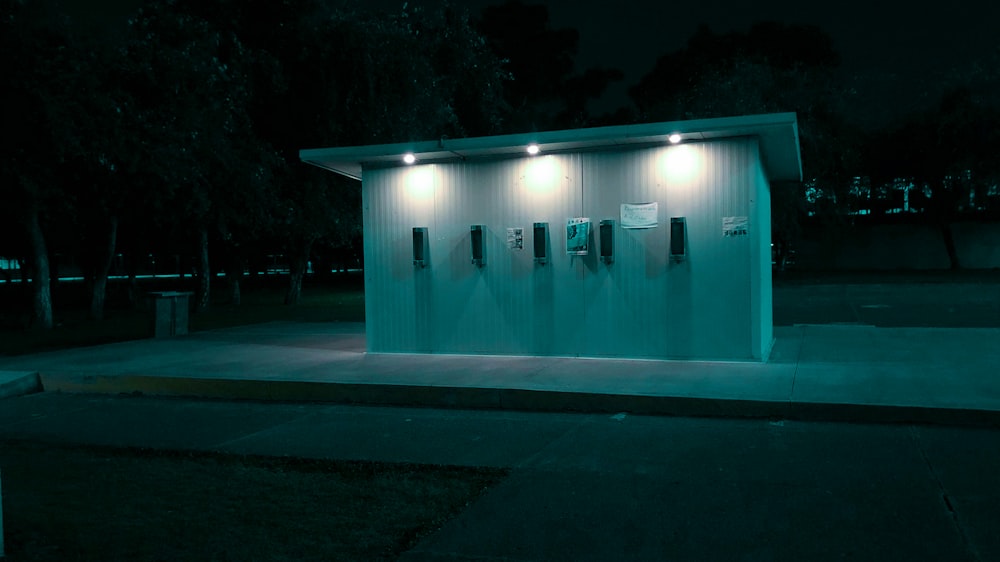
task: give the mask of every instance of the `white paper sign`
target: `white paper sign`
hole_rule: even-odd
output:
[[[587,255],[589,251],[589,236],[591,221],[589,218],[572,218],[567,220],[566,243],[567,254],[574,255]]]
[[[507,228],[507,244],[509,249],[514,250],[523,250],[523,228]]]
[[[737,237],[748,236],[748,217],[744,216],[736,216],[732,217],[722,217],[722,224],[723,236],[728,238]]]
[[[658,225],[658,202],[650,202],[652,203],[630,204],[621,204],[621,226],[625,229],[635,229],[656,228]]]

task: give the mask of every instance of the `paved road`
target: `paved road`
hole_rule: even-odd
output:
[[[0,437],[310,457],[512,467],[512,475],[402,558],[407,561],[665,560],[702,561],[944,560],[982,562],[1000,558],[1000,430],[748,420],[446,410],[39,394],[0,401]]]
[[[774,323],[778,325],[843,323],[848,324],[867,324],[882,327],[1000,327],[1000,282],[988,278],[977,282],[951,283],[947,282],[903,283],[776,283],[773,290]]]

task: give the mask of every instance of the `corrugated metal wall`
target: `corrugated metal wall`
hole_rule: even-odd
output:
[[[751,283],[753,294],[751,301],[751,318],[756,319],[752,342],[753,359],[767,360],[774,343],[771,252],[771,210],[770,187],[761,162],[758,158],[753,165],[756,177],[755,186],[755,196],[751,202],[751,216],[756,224],[767,225],[767,228],[758,228],[755,236],[751,241],[755,246],[751,255]]]
[[[769,217],[760,211],[767,190],[754,138],[718,142],[575,154],[546,155],[520,159],[365,170],[363,190],[368,347],[372,352],[427,352],[734,359],[759,358],[762,327],[763,272],[751,266],[769,240]],[[658,228],[628,231],[620,226],[620,204],[658,202]],[[566,219],[589,216],[594,231],[588,256],[568,256],[565,251]],[[670,217],[686,217],[688,258],[676,264],[668,258]],[[615,219],[615,261],[607,265],[598,259],[599,220]],[[536,221],[549,223],[550,262],[544,266],[533,262],[532,226]],[[423,269],[412,265],[412,227],[427,227],[430,241],[429,266]],[[485,267],[471,264],[470,225],[485,224]],[[722,217],[750,216],[750,237],[723,237]],[[524,228],[524,249],[511,251],[506,244],[507,227]],[[768,249],[766,292],[770,294]]]

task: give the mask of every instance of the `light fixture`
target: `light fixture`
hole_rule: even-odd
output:
[[[533,143],[528,145],[526,151],[527,149],[528,154],[533,155],[535,155],[539,153],[539,146]]]
[[[673,144],[678,144],[681,140],[681,135],[677,133],[672,133],[668,138],[669,142]]]
[[[407,164],[413,164],[416,160],[416,156],[412,153],[406,153],[403,157],[403,161]]]

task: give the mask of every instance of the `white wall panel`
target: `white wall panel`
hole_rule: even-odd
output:
[[[750,175],[757,150],[751,141],[678,145],[618,154],[606,153],[589,157],[585,172],[586,207],[595,209],[601,217],[618,218],[621,203],[658,202],[658,227],[647,230],[616,229],[616,261],[610,265],[599,264],[588,282],[588,332],[592,335],[587,354],[691,358],[750,358],[749,256],[750,238],[725,238],[722,234],[722,216],[749,216],[749,192],[756,179]],[[687,230],[687,256],[677,264],[669,259],[670,217],[685,217]]]
[[[755,245],[750,256],[751,270],[751,288],[752,292],[751,307],[751,318],[756,319],[752,342],[753,358],[766,361],[774,342],[773,325],[772,275],[771,260],[771,209],[770,186],[759,158],[755,163],[755,196],[751,203],[752,212],[757,225],[768,225],[768,228],[757,228],[752,241]]]
[[[363,207],[366,292],[366,322],[369,351],[432,351],[435,325],[429,312],[434,309],[432,286],[433,281],[428,271],[412,265],[412,227],[429,227],[429,234],[433,236],[435,190],[439,181],[439,171],[436,166],[376,170],[365,173],[363,188]],[[436,258],[432,247],[430,261]]]
[[[750,359],[753,355],[752,313],[760,309],[750,301],[763,295],[763,285],[751,284],[751,259],[767,244],[757,236],[723,238],[722,216],[750,216],[752,235],[769,219],[758,209],[766,188],[754,139],[737,139],[720,142],[574,154],[544,155],[517,159],[365,170],[363,189],[368,340],[370,351]],[[620,224],[621,203],[659,202],[658,228],[626,231]],[[590,256],[568,256],[565,251],[566,219],[587,216],[594,226]],[[688,256],[682,263],[669,262],[669,219],[678,215],[687,218]],[[599,221],[615,219],[615,262],[607,265],[598,259]],[[429,266],[423,269],[412,266],[412,227],[427,226],[430,241]],[[549,222],[550,263],[544,265],[533,263],[532,224]],[[471,264],[470,226],[474,224],[485,224],[486,266]],[[506,244],[507,227],[524,228],[524,250],[510,250]],[[768,336],[757,323],[757,340]]]

